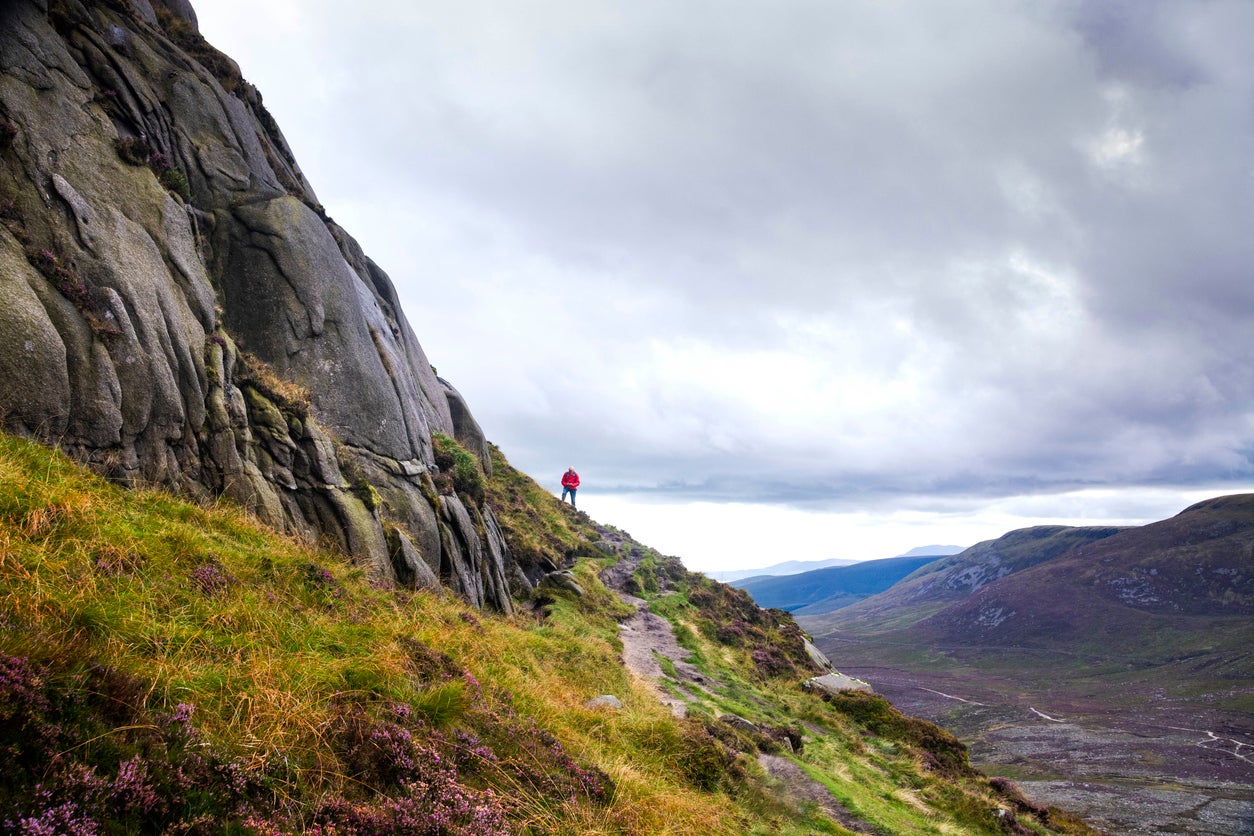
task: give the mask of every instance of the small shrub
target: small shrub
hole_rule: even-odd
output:
[[[804,746],[804,741],[801,727],[795,725],[783,726],[764,725],[761,730],[766,737],[779,742],[787,741],[790,749],[795,753],[802,753]]]
[[[203,746],[190,722],[192,706],[180,703],[170,714],[145,711],[144,703],[153,685],[103,665],[89,665],[84,672],[33,665],[25,659],[0,655],[0,753],[7,764],[0,782],[0,829],[7,833],[35,834],[168,833],[210,832],[200,822],[206,808],[229,818],[241,802],[266,804],[263,775],[246,762],[220,760],[211,748]]]
[[[382,508],[383,500],[377,489],[363,476],[359,476],[352,482],[351,489],[352,493],[361,501],[368,511],[374,512]]]
[[[148,159],[148,166],[159,179],[172,168],[169,159],[166,154],[158,151],[152,153]]]
[[[153,155],[153,150],[144,137],[118,137],[115,141],[115,148],[120,159],[129,165],[137,167],[149,165],[150,159]]]
[[[108,110],[115,111],[117,107],[118,98],[118,94],[116,90],[111,88],[101,90],[97,91],[92,99]]]
[[[55,286],[78,310],[94,334],[107,338],[120,334],[120,329],[111,320],[111,316],[76,270],[61,263],[57,255],[46,248],[27,247],[25,253],[28,262]]]
[[[696,788],[709,792],[713,792],[743,777],[743,771],[737,763],[735,753],[706,729],[704,725],[695,721],[684,724],[681,734],[682,748],[678,765],[685,779]]]
[[[715,637],[720,643],[733,646],[741,646],[746,635],[747,630],[749,626],[742,620],[736,619],[729,622],[717,625],[715,635]]]
[[[12,198],[5,198],[0,201],[0,223],[23,245],[29,244],[29,236],[19,209]]]
[[[214,596],[224,591],[236,583],[236,579],[224,571],[217,561],[211,558],[209,562],[203,564],[193,571],[190,578],[192,586],[207,596]]]
[[[435,461],[442,474],[447,474],[455,491],[471,500],[476,505],[482,505],[485,495],[484,478],[478,460],[455,440],[440,433],[435,433],[432,437]]]
[[[0,119],[0,153],[7,152],[12,146],[18,132],[17,125],[7,119]]]
[[[260,394],[280,407],[289,410],[302,419],[308,418],[312,403],[312,397],[308,389],[296,383],[282,379],[268,364],[248,352],[240,352],[235,369],[236,383],[241,386],[251,386]]]
[[[440,472],[432,475],[432,483],[437,494],[441,496],[452,496],[455,492],[454,485],[452,477],[446,473]]]
[[[219,83],[227,93],[233,93],[244,83],[235,64],[227,56],[216,49],[188,22],[172,13],[161,4],[152,4],[160,25],[170,40],[207,69]]]
[[[407,637],[401,640],[402,646],[407,653],[409,662],[409,669],[420,683],[446,682],[462,675],[466,670],[446,653],[434,649],[415,638]]]
[[[452,754],[468,748],[480,762],[494,764],[496,755],[472,734],[459,735],[457,745],[413,715],[408,705],[392,704],[390,719],[371,718],[361,706],[350,707],[341,717],[335,736],[336,748],[346,773],[359,788],[392,788],[386,797],[373,796],[370,801],[350,801],[343,797],[333,797],[323,802],[314,817],[315,824],[328,829],[316,832],[344,832],[362,834],[441,834],[445,833],[490,834],[509,830],[502,801],[489,790],[477,790],[463,784],[458,773],[457,761],[463,758]]]
[[[177,195],[186,203],[190,203],[192,198],[190,184],[181,169],[175,168],[169,168],[159,175],[159,181],[166,189]]]
[[[26,658],[0,656],[0,718],[7,725],[24,716],[43,714],[48,708],[48,703],[43,691],[44,681],[41,672],[31,666]]]
[[[191,203],[191,189],[185,174],[181,169],[173,166],[168,155],[153,148],[146,138],[142,137],[117,137],[114,144],[119,157],[129,165],[137,167],[147,166],[153,173],[164,188],[180,197],[186,203]]]
[[[1024,796],[1018,786],[1011,780],[1001,777],[994,777],[989,780],[990,787],[1000,796],[1007,801],[1016,812],[1032,816],[1042,823],[1048,823],[1050,818],[1050,811],[1047,807],[1033,803]]]
[[[655,594],[659,592],[659,585],[655,574],[651,566],[647,565],[645,561],[642,561],[639,567],[632,577],[633,582],[632,586],[642,590],[646,593]]]
[[[904,715],[882,696],[859,691],[847,691],[836,694],[824,695],[824,700],[875,735],[903,743],[920,751],[924,762],[930,770],[949,777],[970,777],[977,774],[970,765],[966,746],[950,733],[930,722]]]
[[[307,563],[302,568],[302,573],[307,583],[311,586],[317,589],[333,589],[338,588],[338,584],[330,571],[313,563]]]
[[[752,650],[751,657],[757,671],[766,679],[795,674],[795,668],[791,662],[778,647],[768,645]]]

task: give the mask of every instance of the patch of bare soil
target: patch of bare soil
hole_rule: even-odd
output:
[[[650,612],[647,601],[620,591],[619,596],[626,603],[636,608],[635,614],[620,624],[620,637],[623,643],[623,660],[626,667],[638,676],[657,683],[668,679],[679,692],[690,692],[694,688],[704,688],[707,683],[706,677],[688,661],[690,653],[680,646],[668,621]],[[686,701],[672,696],[658,686],[659,699],[670,707],[676,717],[686,716]],[[677,676],[672,679],[663,669],[660,658],[669,659]]]

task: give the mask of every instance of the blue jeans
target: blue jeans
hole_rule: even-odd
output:
[[[576,505],[575,501],[576,489],[563,486],[562,501],[566,500],[568,494],[569,494],[572,507]]]

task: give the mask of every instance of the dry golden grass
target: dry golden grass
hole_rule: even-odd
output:
[[[116,672],[137,690],[138,716],[194,704],[194,722],[205,747],[229,754],[245,773],[266,776],[276,803],[311,806],[327,795],[365,792],[343,756],[345,714],[357,710],[376,720],[398,703],[409,707],[438,741],[463,730],[487,737],[534,722],[575,762],[608,774],[613,791],[603,800],[541,788],[534,775],[555,767],[539,749],[520,749],[498,767],[484,766],[467,779],[510,800],[510,823],[521,833],[642,834],[711,834],[843,832],[824,817],[792,808],[772,796],[750,756],[742,756],[743,772],[720,790],[701,789],[684,770],[699,721],[678,722],[654,696],[652,685],[632,678],[620,663],[615,620],[624,609],[596,578],[605,559],[584,560],[575,571],[588,593],[581,600],[559,592],[543,625],[529,614],[506,618],[473,611],[449,594],[377,589],[352,562],[266,530],[235,508],[198,508],[154,491],[121,491],[34,444],[0,436],[0,653],[45,663],[68,683],[91,665]],[[705,707],[713,717],[722,711],[802,718],[825,735],[808,744],[806,759],[851,805],[895,832],[943,832],[923,794],[929,778],[912,753],[876,749],[816,700],[782,684],[753,681],[740,655],[710,640],[689,615],[681,616],[701,656],[714,661],[733,687]],[[416,660],[414,647],[423,647],[469,677],[433,678]],[[619,711],[585,708],[588,699],[608,692],[624,701]],[[135,727],[127,722],[107,734],[120,739]]]

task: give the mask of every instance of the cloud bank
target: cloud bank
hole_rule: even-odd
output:
[[[217,0],[198,9],[206,37],[235,57],[264,94],[325,205],[397,282],[418,335],[440,371],[465,393],[486,431],[522,469],[541,477],[576,464],[592,492],[647,495],[650,500],[768,503],[809,510],[899,512],[952,502],[976,505],[1096,489],[1248,484],[1254,475],[1254,59],[1254,5],[1240,0],[1087,0],[1043,4],[1021,0],[788,0],[774,4],[554,2],[537,4],[361,2],[350,11],[329,0],[262,4]]]

